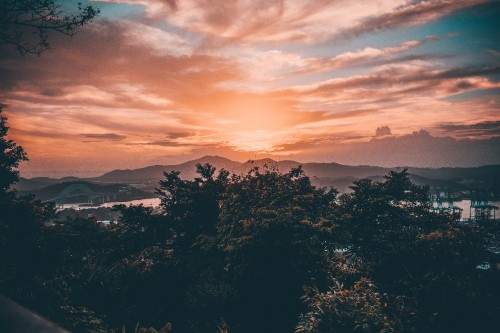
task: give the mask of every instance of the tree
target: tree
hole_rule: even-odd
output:
[[[376,182],[366,179],[355,181],[352,187],[353,193],[343,195],[340,199],[345,218],[343,225],[351,236],[347,243],[355,253],[362,256],[367,262],[371,262],[376,267],[382,268],[381,272],[388,272],[387,269],[404,266],[401,257],[412,251],[411,247],[421,234],[425,234],[436,229],[445,229],[449,220],[449,216],[441,216],[431,213],[427,187],[413,184],[409,178],[407,170],[399,172],[392,171],[386,176],[384,182]]]
[[[3,195],[10,187],[10,186],[19,180],[19,173],[16,169],[18,168],[20,162],[28,160],[27,156],[22,147],[17,145],[14,141],[6,138],[9,128],[6,123],[7,118],[2,115],[3,110],[0,105],[0,190]]]
[[[9,129],[7,125],[7,118],[2,115],[2,109],[0,106],[0,247],[8,241],[15,243],[24,237],[29,237],[36,228],[37,231],[42,220],[53,214],[54,207],[50,204],[44,204],[30,196],[22,197],[18,197],[15,191],[11,190],[11,186],[19,180],[19,172],[17,169],[20,163],[28,159],[23,147],[17,145],[13,140],[6,137]],[[18,235],[20,239],[15,239],[15,237],[6,238],[7,232]],[[20,235],[24,233],[24,236]]]
[[[28,53],[39,55],[50,47],[48,39],[51,32],[56,32],[71,36],[75,33],[76,29],[92,20],[101,11],[91,6],[84,7],[81,3],[78,3],[78,13],[72,13],[67,11],[53,0],[0,0],[0,46],[5,45],[13,45],[22,56]]]
[[[184,313],[190,314],[185,324],[186,331],[193,332],[214,331],[219,323],[219,318],[224,318],[231,328],[240,332],[268,331],[276,332],[292,330],[304,305],[300,300],[304,287],[313,281],[320,285],[325,271],[325,255],[333,239],[336,191],[315,188],[299,167],[286,173],[267,168],[263,171],[255,168],[243,176],[231,175],[223,169],[215,177],[215,168],[208,165],[196,165],[199,177],[192,181],[180,179],[178,172],[167,173],[158,190],[162,198],[165,223],[170,225],[171,235],[168,246],[172,251],[176,269],[182,277],[177,289],[184,290],[185,296],[180,298],[177,309],[184,305]],[[164,298],[172,298],[172,294],[166,294]],[[173,321],[174,327],[178,327],[178,321]]]
[[[181,179],[178,172],[165,173],[165,179],[160,182],[160,186],[157,190],[157,194],[161,195],[161,205],[164,210],[167,220],[172,224],[171,228],[176,239],[174,244],[176,252],[189,251],[192,245],[201,239],[199,237],[208,236],[215,234],[220,207],[219,206],[223,193],[228,182],[229,173],[225,169],[221,169],[217,177],[214,176],[215,172],[215,168],[208,164],[202,165],[196,164],[197,172],[200,176],[191,181]]]
[[[417,186],[410,181],[407,170],[400,172],[390,172],[382,183],[365,179],[356,181],[351,188],[353,192],[340,197],[339,204],[342,215],[340,225],[350,237],[344,239],[344,249],[332,258],[331,272],[332,280],[330,289],[310,291],[304,298],[309,307],[297,327],[297,333],[322,333],[358,330],[376,332],[401,332],[486,331],[498,314],[494,279],[495,272],[479,273],[476,266],[485,260],[484,241],[477,226],[458,226],[452,215],[431,211],[426,187]]]
[[[218,246],[223,252],[228,279],[234,288],[236,296],[227,316],[229,325],[241,332],[290,332],[296,323],[298,315],[304,307],[300,299],[304,286],[314,283],[321,285],[325,276],[327,251],[334,239],[336,224],[336,191],[315,188],[300,167],[284,174],[270,168],[262,172],[256,168],[246,176],[234,177],[225,190],[218,224]]]
[[[14,281],[19,286],[32,277],[33,272],[43,268],[44,264],[39,258],[40,250],[43,246],[40,238],[41,230],[45,221],[54,214],[54,205],[43,203],[31,196],[18,197],[15,191],[9,188],[19,180],[18,166],[20,162],[27,160],[27,156],[22,147],[17,145],[14,141],[6,138],[9,128],[6,123],[7,119],[1,114],[2,110],[0,107],[0,290],[9,288],[3,288],[5,284]],[[2,290],[15,294],[17,290]]]
[[[374,332],[387,333],[401,331],[396,315],[387,306],[386,295],[380,293],[374,284],[365,278],[362,278],[349,288],[344,288],[343,284],[338,282],[326,292],[319,292],[316,288],[310,291],[311,294],[304,297],[308,303],[309,311],[301,317],[295,331],[297,333],[322,333],[345,332]]]
[[[214,331],[227,305],[227,300],[232,293],[230,285],[225,281],[224,260],[223,254],[217,247],[217,226],[223,195],[230,180],[228,171],[221,169],[215,176],[215,168],[208,164],[196,164],[198,176],[193,181],[180,179],[179,172],[165,173],[165,179],[161,181],[157,193],[161,195],[161,204],[164,214],[164,223],[168,225],[170,231],[168,248],[172,250],[172,257],[176,270],[169,275],[179,274],[180,279],[177,285],[183,296],[179,298],[180,302],[176,304],[176,308],[186,313],[192,314],[183,324],[185,331],[194,332],[201,332]],[[167,296],[171,297],[175,293],[170,292]]]

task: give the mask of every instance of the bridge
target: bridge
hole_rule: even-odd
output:
[[[95,192],[85,185],[76,183],[78,184],[72,184],[68,186],[56,196],[46,201],[52,201],[59,205],[65,204],[67,200],[71,198],[86,196],[87,202],[92,204],[100,202],[102,203],[107,201],[111,201],[111,199],[116,199],[116,193],[103,193]]]

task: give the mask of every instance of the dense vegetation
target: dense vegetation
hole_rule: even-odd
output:
[[[6,139],[7,127],[2,116],[0,147],[0,292],[74,332],[122,332],[147,331],[139,327],[155,327],[163,332],[288,332],[309,333],[350,332],[405,332],[486,331],[499,317],[498,270],[480,271],[475,267],[487,259],[486,246],[498,245],[498,232],[490,220],[469,226],[457,226],[452,216],[430,212],[426,188],[412,184],[406,171],[389,173],[383,182],[361,180],[352,184],[352,193],[340,195],[333,189],[315,188],[300,167],[284,174],[270,168],[254,168],[246,175],[233,175],[208,165],[197,165],[199,177],[192,181],[182,180],[177,172],[167,173],[159,185],[158,192],[162,198],[160,211],[140,206],[115,208],[120,214],[119,223],[106,226],[91,218],[71,217],[53,224],[55,213],[52,205],[39,202],[32,197],[20,197],[9,188],[19,178],[15,167],[26,158],[21,147]]]

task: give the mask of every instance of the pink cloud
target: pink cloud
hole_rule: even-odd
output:
[[[170,1],[154,0],[108,0],[108,2],[135,4],[143,5],[149,18],[166,22],[182,30],[198,34],[204,38],[204,47],[210,47],[238,43],[267,43],[318,42],[341,36],[345,37],[358,35],[365,32],[372,32],[398,26],[422,24],[436,19],[459,9],[485,2],[485,0],[439,0],[414,2],[405,0],[382,0],[374,2],[357,2],[332,0],[314,1],[300,0],[292,1],[276,0],[272,1],[260,0],[211,1],[201,0]]]
[[[399,59],[423,44],[438,41],[439,36],[407,41],[387,47],[365,46],[335,55],[301,51],[297,47],[285,48],[279,43],[324,41],[347,34],[353,35],[400,25],[421,24],[478,1],[382,1],[366,3],[343,1],[276,1],[271,3],[256,1],[212,2],[194,1],[123,1],[144,4],[149,17],[134,21],[97,21],[64,45],[56,36],[55,48],[40,58],[20,58],[15,53],[4,52],[0,63],[2,103],[6,104],[14,138],[27,149],[32,158],[31,165],[48,166],[52,159],[65,168],[86,161],[95,166],[105,157],[104,169],[118,164],[128,167],[142,166],[160,156],[191,156],[212,151],[226,152],[238,156],[257,154],[303,154],[316,157],[327,145],[369,141],[376,126],[388,123],[396,136],[424,128],[436,129],[446,119],[459,119],[469,124],[498,120],[498,96],[492,96],[461,101],[449,100],[452,95],[500,88],[500,84],[487,77],[500,72],[497,66],[464,66],[448,69],[433,58],[410,54],[410,58]],[[176,136],[168,133],[189,133]],[[356,75],[346,71],[354,68]]]

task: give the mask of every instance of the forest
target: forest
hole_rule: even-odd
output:
[[[476,266],[489,260],[489,249],[499,245],[498,223],[485,219],[469,225],[458,225],[453,215],[431,211],[427,188],[411,183],[406,170],[387,174],[384,181],[360,180],[353,183],[350,193],[341,195],[333,188],[317,188],[299,166],[284,174],[270,167],[255,168],[240,176],[207,165],[197,165],[198,178],[183,181],[178,172],[166,173],[156,189],[162,200],[160,210],[139,206],[115,206],[120,218],[116,224],[103,225],[91,217],[81,216],[59,219],[53,204],[40,202],[32,196],[19,196],[11,187],[19,178],[17,168],[27,157],[22,147],[7,138],[7,119],[0,114],[0,293],[73,332],[285,332],[308,333],[350,332],[453,332],[486,331],[496,323],[499,313],[498,269],[480,270]]]

